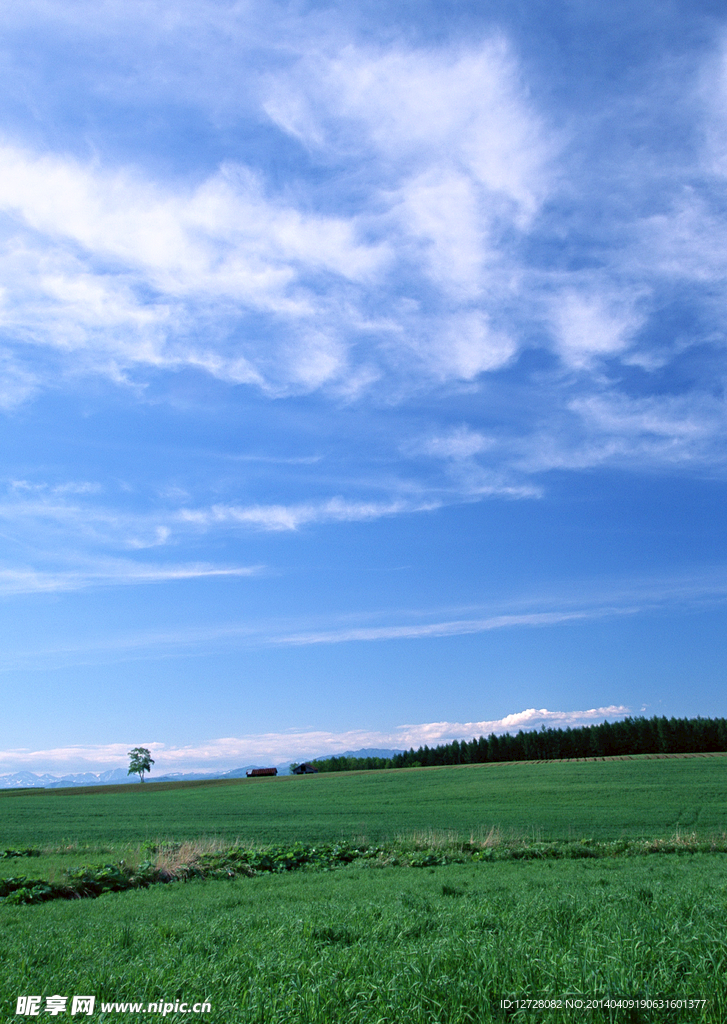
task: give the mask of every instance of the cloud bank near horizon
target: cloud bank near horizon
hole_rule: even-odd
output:
[[[486,735],[538,728],[542,725],[559,728],[580,726],[627,716],[631,709],[618,704],[581,711],[553,711],[531,708],[498,719],[464,723],[442,722],[399,726],[390,731],[354,730],[338,733],[322,731],[294,731],[216,739],[196,746],[176,747],[152,740],[101,745],[79,745],[36,751],[19,749],[0,751],[0,771],[4,774],[22,770],[66,774],[86,771],[97,772],[128,765],[128,750],[133,746],[145,746],[151,751],[156,763],[154,769],[156,775],[193,771],[224,771],[261,761],[279,763],[364,748],[397,749],[441,744]]]

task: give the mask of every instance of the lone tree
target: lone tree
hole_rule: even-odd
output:
[[[151,757],[151,753],[147,748],[137,747],[129,751],[130,765],[127,774],[138,774],[140,778],[142,784],[144,780],[144,772],[151,772],[151,767],[155,762]]]

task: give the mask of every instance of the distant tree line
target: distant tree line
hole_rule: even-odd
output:
[[[699,718],[692,719],[628,717],[621,721],[574,728],[542,728],[538,731],[520,731],[514,736],[508,733],[471,740],[409,750],[390,757],[334,757],[313,762],[319,772],[415,767],[524,760],[545,760],[647,754],[727,752],[727,718]]]

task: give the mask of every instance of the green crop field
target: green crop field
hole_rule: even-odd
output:
[[[16,1012],[18,996],[41,996],[38,1019],[138,1022],[156,1020],[237,1024],[474,1024],[489,1022],[721,1022],[727,1020],[727,757],[538,764],[516,763],[214,783],[0,794],[0,848],[39,847],[42,856],[0,860],[0,875],[63,880],[69,868],[113,862],[132,874],[146,857],[168,865],[196,846],[219,867],[216,873],[98,896],[18,905],[18,891],[0,901],[0,1023],[34,1019]],[[225,872],[237,849],[343,840],[371,846],[349,863],[308,861],[295,871]],[[95,995],[93,1016],[70,1014],[73,995]],[[69,998],[66,1010],[51,1018],[44,1001],[53,994]],[[211,1006],[203,1015],[173,1009],[183,1003]],[[644,844],[639,838],[671,837],[683,836],[669,843]],[[680,851],[642,854],[643,849]]]
[[[520,762],[184,784],[167,783],[71,790],[0,792],[0,844],[59,844],[63,842],[118,842],[163,837],[181,839],[210,836],[271,842],[315,841],[362,837],[374,842],[400,834],[432,829],[467,833],[495,827],[549,838],[639,836],[664,836],[678,830],[709,832],[727,830],[727,756],[682,758],[536,763]]]

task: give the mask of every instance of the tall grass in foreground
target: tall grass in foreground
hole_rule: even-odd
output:
[[[210,1000],[214,1011],[203,1019],[210,1024],[461,1024],[494,1021],[700,1021],[712,1024],[727,1019],[727,940],[723,929],[727,907],[727,854],[718,854],[667,855],[575,860],[475,861],[421,869],[359,861],[330,872],[299,872],[220,881],[191,881],[79,901],[1,908],[0,939],[5,954],[0,971],[0,1020],[11,1022],[18,994],[95,994],[100,1001]],[[565,996],[706,998],[707,1007],[694,1010],[586,1011],[519,1011],[506,1015],[500,1000]],[[95,1020],[150,1021],[150,1015],[95,1015]]]

